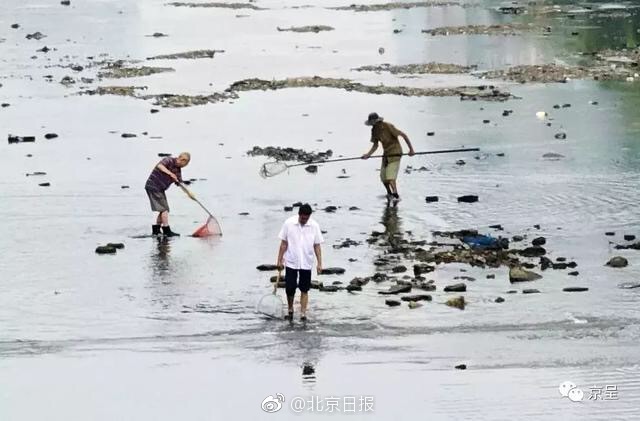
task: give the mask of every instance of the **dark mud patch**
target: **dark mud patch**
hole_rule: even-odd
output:
[[[188,59],[197,59],[214,58],[215,54],[220,53],[224,53],[224,50],[195,50],[191,51],[177,53],[153,56],[146,59],[149,60],[165,60]]]
[[[439,27],[431,29],[423,29],[422,33],[428,34],[434,36],[463,35],[497,35],[514,36],[519,35],[523,32],[532,30],[535,28],[531,25],[517,24],[496,24],[492,25],[475,25],[457,26]]]
[[[211,2],[203,3],[181,2],[172,2],[167,4],[176,7],[204,8],[219,8],[234,9],[238,10],[240,9],[263,10],[267,10],[248,3],[231,3]]]
[[[312,26],[291,27],[287,28],[283,28],[277,27],[278,31],[282,32],[289,31],[287,32],[308,33],[318,33],[324,31],[333,31],[334,29],[333,27],[324,25],[310,25]]]
[[[475,70],[476,66],[463,66],[455,64],[430,62],[429,63],[401,65],[392,65],[387,63],[375,66],[372,65],[359,67],[352,70],[359,71],[388,72],[394,74],[458,74],[467,73],[473,70]]]
[[[331,10],[348,11],[363,12],[388,11],[398,9],[406,9],[417,8],[434,7],[457,6],[465,7],[466,5],[456,1],[430,1],[428,2],[394,2],[382,4],[360,5],[353,4],[348,6],[330,7]]]

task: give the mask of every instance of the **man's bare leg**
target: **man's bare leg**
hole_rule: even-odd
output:
[[[308,293],[306,292],[301,292],[300,304],[301,312],[301,317],[306,317],[307,308],[308,304]]]

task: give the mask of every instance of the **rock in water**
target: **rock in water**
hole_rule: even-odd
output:
[[[400,306],[401,304],[401,302],[396,300],[388,299],[384,301],[387,306],[393,307],[396,306]]]
[[[542,276],[534,272],[528,271],[519,267],[512,267],[509,271],[509,278],[511,283],[520,282],[525,282],[537,280],[542,278]]]
[[[562,289],[565,292],[582,292],[590,290],[586,287],[567,287]]]
[[[126,246],[122,243],[109,243],[105,246],[110,247],[112,247],[116,249],[124,249],[125,247]]]
[[[465,364],[460,364],[455,366],[455,369],[461,370],[465,370],[467,369],[467,365]]]
[[[427,203],[438,202],[439,200],[438,196],[426,196],[425,200]]]
[[[465,292],[466,290],[466,284],[462,283],[458,283],[458,284],[449,285],[444,288],[444,291],[447,292]]]
[[[273,271],[277,270],[277,266],[276,265],[268,264],[263,264],[256,267],[256,269],[260,271]]]
[[[410,302],[413,301],[432,301],[432,296],[427,294],[421,294],[417,295],[413,295],[405,296],[401,297],[401,300]]]
[[[411,291],[412,287],[411,285],[393,285],[386,291],[379,291],[378,294],[385,295],[390,295],[402,293],[407,293]]]
[[[335,274],[338,275],[343,274],[345,273],[345,269],[337,267],[331,267],[327,268],[323,268],[322,272],[320,273],[323,275],[331,275]]]
[[[459,197],[458,196],[457,201],[460,202],[469,203],[473,203],[478,201],[478,196],[476,195],[464,195]]]
[[[116,253],[116,249],[117,248],[106,245],[108,246],[99,246],[95,249],[95,253],[100,254],[114,254]]]
[[[505,301],[505,299],[501,297],[497,297],[494,301],[494,302],[499,303],[501,303]]]
[[[628,264],[628,262],[626,258],[620,256],[616,256],[609,260],[606,264],[606,265],[611,267],[618,268],[626,267]]]
[[[466,304],[465,300],[463,296],[459,296],[459,297],[448,299],[445,304],[449,306],[464,310]]]

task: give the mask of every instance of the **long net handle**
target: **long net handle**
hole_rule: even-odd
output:
[[[274,284],[273,294],[276,295],[277,293],[277,291],[278,285],[281,279],[281,270],[278,270],[277,272],[277,276],[276,281]]]
[[[214,217],[212,213],[196,198],[194,197],[191,199],[194,200],[207,214],[213,218]],[[177,182],[178,186],[188,195],[189,195],[189,192],[182,182]]]
[[[428,151],[417,152],[413,155],[441,154],[444,153],[470,152],[475,151],[479,151],[479,148],[463,148],[461,149],[444,150]],[[348,158],[341,158],[329,160],[317,161],[295,164],[291,165],[287,165],[288,168],[293,167],[312,164],[319,163],[326,163],[346,161],[355,160],[361,160],[363,157],[352,157]],[[373,155],[368,158],[394,157],[403,156],[408,156],[408,154],[402,154],[380,155]]]

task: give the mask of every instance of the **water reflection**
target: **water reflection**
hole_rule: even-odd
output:
[[[399,249],[403,241],[402,225],[402,221],[398,214],[398,202],[394,203],[388,203],[384,209],[381,222],[385,228],[384,235],[389,245],[389,249],[392,253]]]

